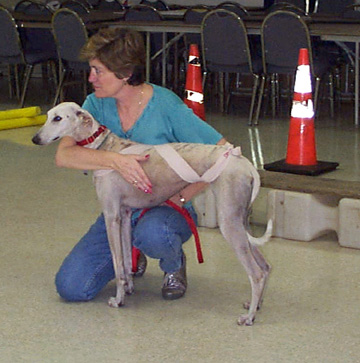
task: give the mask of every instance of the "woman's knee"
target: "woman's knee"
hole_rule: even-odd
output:
[[[111,256],[110,256],[95,268],[91,270],[82,268],[79,264],[75,265],[69,263],[65,260],[55,277],[55,284],[57,292],[64,300],[73,302],[78,301],[88,301],[94,299],[106,284],[114,278],[114,271]]]
[[[88,301],[96,297],[91,295],[86,291],[85,292],[84,286],[80,286],[79,277],[75,276],[61,268],[56,275],[55,279],[55,283],[56,289],[61,298],[65,300],[70,302],[83,301]]]
[[[100,216],[95,223],[64,260],[55,278],[55,283],[57,291],[62,298],[68,301],[87,301],[93,299],[97,294],[110,280],[114,278],[114,273],[111,255],[106,233],[103,216]]]

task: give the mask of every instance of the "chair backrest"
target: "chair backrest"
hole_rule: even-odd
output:
[[[299,51],[300,48],[308,48],[310,63],[312,69],[312,43],[307,25],[301,16],[291,11],[280,10],[269,14],[265,18],[261,27],[261,37],[263,60],[263,66],[265,73],[282,73],[275,70],[281,70],[285,73],[295,72],[297,67]]]
[[[318,13],[319,14],[332,14],[337,15],[343,13],[346,9],[348,7],[354,4],[354,0],[316,0],[315,5],[314,12]]]
[[[157,0],[153,1],[149,0],[141,0],[140,3],[140,4],[147,5],[151,6],[158,10],[163,11],[169,10],[169,6],[162,0]]]
[[[154,21],[152,22],[160,21],[163,19],[161,15],[158,11],[158,10],[151,6],[147,5],[136,5],[129,8],[124,16],[125,21],[126,20],[133,21]]]
[[[204,69],[211,71],[233,72],[238,73],[243,66],[248,66],[248,71],[252,73],[252,64],[247,33],[245,26],[241,18],[234,13],[223,9],[215,9],[206,14],[202,22],[201,29],[203,60]]]
[[[52,33],[50,29],[36,28],[21,28],[19,31],[23,45],[25,51],[41,51],[45,54],[48,54],[48,58],[56,58],[56,48],[54,39]],[[41,15],[48,16],[50,20],[53,13],[48,5],[35,0],[22,0],[15,5],[14,11],[29,15]]]
[[[86,14],[90,12],[90,10],[88,6],[84,3],[80,1],[74,0],[66,0],[61,3],[61,8],[65,8],[70,9],[74,11],[79,14]]]
[[[78,62],[85,63],[79,59],[79,55],[82,48],[88,40],[88,34],[84,23],[77,13],[70,9],[62,8],[55,12],[52,18],[52,28],[56,43],[59,58],[67,62],[80,63]]]
[[[98,10],[107,11],[121,11],[125,10],[125,8],[123,4],[122,4],[120,0],[100,0],[97,4],[95,8]]]
[[[21,0],[15,5],[14,10],[16,12],[33,15],[50,15],[52,12],[50,8],[44,3],[34,0]]]
[[[248,16],[249,14],[246,8],[237,2],[226,1],[221,3],[216,6],[216,9],[224,9],[233,12],[239,16],[241,17]]]
[[[25,63],[23,53],[22,47],[19,34],[17,28],[16,23],[14,19],[8,10],[1,6],[0,7],[0,62],[7,64],[16,64]]]

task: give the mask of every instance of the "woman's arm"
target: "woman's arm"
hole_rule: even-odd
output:
[[[70,137],[64,137],[60,142],[56,153],[55,160],[57,167],[63,167],[84,170],[117,170],[125,180],[132,184],[136,181],[136,186],[140,189],[144,191],[146,190],[151,193],[151,183],[140,164],[142,162],[144,162],[149,159],[145,156],[133,155],[124,155],[108,151],[90,149],[77,145],[75,140]]]
[[[195,196],[204,190],[208,185],[208,183],[202,182],[197,182],[199,183],[194,183],[190,184],[181,191],[173,196],[173,197],[169,199],[176,204],[180,206],[182,206],[184,203],[189,201]],[[223,145],[227,142],[225,138],[221,138],[217,144],[218,145]]]

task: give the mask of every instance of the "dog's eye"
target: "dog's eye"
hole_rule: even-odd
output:
[[[62,117],[58,116],[54,117],[53,120],[54,122],[58,122],[62,120]]]

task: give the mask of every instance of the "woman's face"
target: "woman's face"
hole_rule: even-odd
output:
[[[89,60],[90,70],[89,81],[92,85],[94,89],[96,97],[101,98],[107,97],[111,97],[116,98],[119,94],[119,92],[123,89],[124,85],[124,79],[117,78],[115,74],[108,69],[103,63],[96,59]]]

